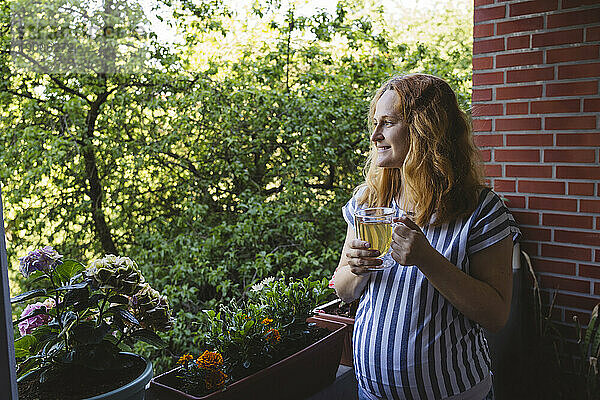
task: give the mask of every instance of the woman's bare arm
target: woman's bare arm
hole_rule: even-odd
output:
[[[460,270],[434,248],[429,243],[419,228],[410,219],[402,219],[403,225],[397,226],[394,230],[392,248],[392,257],[402,265],[416,265],[436,289],[462,313],[467,317],[493,332],[500,330],[505,324],[509,316],[512,293],[512,252],[513,244],[510,236],[470,256],[470,276]]]
[[[370,278],[369,266],[376,266],[381,264],[381,260],[376,258],[380,253],[376,250],[368,250],[369,246],[366,242],[356,239],[353,227],[349,226],[347,232],[338,268],[334,276],[334,287],[339,298],[344,302],[349,303],[359,298]]]

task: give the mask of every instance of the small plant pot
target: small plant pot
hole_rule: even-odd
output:
[[[314,322],[320,327],[330,330],[330,334],[307,347],[276,363],[253,374],[237,381],[220,390],[201,397],[196,397],[181,391],[174,387],[179,368],[170,371],[151,380],[150,387],[153,395],[160,399],[179,400],[243,400],[250,399],[273,400],[298,400],[303,399],[317,392],[334,381],[339,364],[345,332],[347,325],[339,322],[326,320],[316,317],[311,317],[306,322]]]
[[[139,375],[136,379],[125,385],[109,392],[86,399],[84,400],[144,400],[145,392],[145,388],[149,381],[152,379],[153,375],[152,363],[138,355],[131,353],[124,353],[141,359],[146,363],[146,367],[140,376]]]
[[[340,299],[336,299],[332,301],[319,306],[313,310],[314,314],[320,318],[332,321],[339,322],[346,324],[348,327],[345,334],[340,364],[347,366],[353,367],[353,359],[352,342],[354,325],[355,319],[354,320],[353,306],[350,305],[350,316],[343,316],[336,313],[342,303]]]
[[[144,400],[146,386],[151,379],[153,375],[152,363],[140,356],[132,353],[123,352],[122,355],[126,357],[136,358],[144,363],[144,368],[140,375],[139,375],[129,382],[117,388],[101,394],[85,398],[82,400]],[[30,373],[19,378],[18,382],[26,382],[36,375],[34,374]]]

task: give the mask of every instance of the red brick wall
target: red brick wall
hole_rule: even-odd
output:
[[[473,115],[476,142],[481,149],[489,179],[495,190],[506,198],[524,235],[523,247],[532,257],[534,267],[541,277],[541,286],[546,289],[558,288],[555,319],[571,324],[573,315],[585,316],[600,300],[600,99],[599,92],[600,70],[600,0],[474,0],[473,91]]]

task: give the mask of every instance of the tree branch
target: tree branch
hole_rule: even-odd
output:
[[[186,158],[170,151],[162,151],[162,153],[170,157],[180,161],[186,165],[184,165],[180,163],[174,163],[175,165],[179,165],[181,168],[189,170],[194,176],[198,177],[202,177],[201,173],[199,172],[193,163],[193,162]]]
[[[267,189],[263,192],[265,195],[269,196],[276,193],[280,193],[283,190],[284,186],[283,184],[273,188]]]
[[[81,149],[85,165],[85,173],[88,183],[87,191],[91,201],[91,211],[95,230],[105,252],[111,254],[117,254],[116,247],[110,232],[103,209],[103,198],[104,194],[98,172],[97,165],[96,156],[92,142],[94,134],[96,120],[99,115],[101,102],[99,100],[107,96],[99,95],[98,99],[92,104],[88,113],[84,144]]]
[[[48,74],[48,75],[53,82],[62,89],[66,92],[78,97],[82,98],[84,100],[89,104],[93,103],[83,94],[67,86],[61,81],[53,75],[52,74]]]

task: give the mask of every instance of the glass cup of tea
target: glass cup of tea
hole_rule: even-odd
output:
[[[384,262],[379,266],[370,266],[368,270],[376,271],[380,271],[395,265],[389,254],[392,238],[392,229],[396,215],[396,211],[392,208],[384,207],[375,207],[358,210],[354,215],[356,237],[361,240],[366,241],[370,244],[370,250],[378,250],[381,255],[377,257]]]

